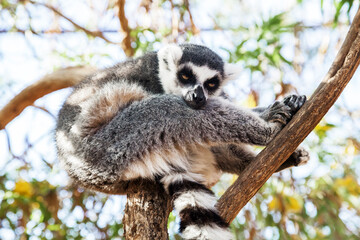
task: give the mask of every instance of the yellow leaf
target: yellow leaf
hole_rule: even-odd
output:
[[[314,130],[317,131],[325,131],[325,132],[335,127],[334,126],[334,125],[326,123],[323,119],[318,125],[317,124]]]
[[[302,202],[302,201],[297,199],[297,198],[291,196],[287,196],[286,199],[285,204],[285,208],[286,208],[288,212],[297,213],[301,212],[303,203]]]
[[[32,208],[35,209],[39,209],[40,208],[40,204],[37,202],[32,202],[31,205]]]
[[[353,140],[349,140],[348,139],[347,144],[345,148],[345,154],[353,156],[358,154],[359,150],[355,144],[354,144]]]
[[[347,176],[344,178],[339,178],[335,180],[335,185],[339,187],[347,187],[352,184],[353,181],[351,176]]]
[[[338,162],[335,162],[331,163],[330,167],[332,168],[330,169],[337,169],[339,166]]]
[[[334,184],[336,189],[342,187],[346,189],[350,194],[356,195],[360,194],[360,186],[357,181],[353,176],[350,175],[343,178],[336,179]]]
[[[33,192],[33,188],[32,188],[31,184],[22,179],[19,179],[15,184],[14,192],[24,196],[28,197],[32,196]]]
[[[250,93],[244,103],[245,108],[246,107],[253,108],[257,106],[256,98],[254,94],[252,93]]]
[[[268,204],[268,208],[270,211],[275,210],[280,210],[280,205],[281,207],[279,199],[277,197],[273,197],[273,198]]]

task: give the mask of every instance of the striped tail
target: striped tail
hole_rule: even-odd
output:
[[[180,219],[180,231],[184,239],[209,240],[228,240],[233,239],[232,235],[228,229],[229,225],[220,217],[215,207],[216,199],[213,192],[194,179],[199,179],[195,174],[185,173],[177,173],[177,174],[165,176],[161,180],[166,190],[172,198],[175,210],[179,213]]]

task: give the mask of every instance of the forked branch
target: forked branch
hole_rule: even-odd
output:
[[[31,105],[38,99],[50,93],[60,89],[69,87],[74,85],[78,83],[86,76],[94,72],[96,69],[92,67],[86,66],[80,66],[78,67],[70,67],[58,70],[53,73],[46,75],[36,82],[26,88],[18,94],[7,104],[0,110],[0,130],[4,129],[6,125],[21,113],[26,107]]]
[[[360,62],[360,10],[358,10],[349,30],[345,40],[334,61],[329,71],[312,96],[299,111],[292,120],[262,152],[257,157],[244,171],[242,175],[227,190],[220,199],[217,205],[221,216],[229,223],[233,220],[242,208],[257,192],[264,184],[267,180],[292,153],[305,138],[315,127],[335,102],[345,87],[352,77]]]
[[[265,182],[316,126],[334,103],[350,80],[358,66],[360,61],[360,11],[358,10],[345,40],[334,62],[329,71],[311,98],[300,110],[291,121],[283,130],[258,156],[248,167],[232,186],[224,194],[219,201],[217,206],[223,218],[230,223],[236,216],[242,208],[256,193]],[[0,110],[0,130],[4,128],[9,122],[22,112],[25,107],[33,104],[35,100],[43,96],[56,90],[74,85],[87,75],[93,73],[96,69],[89,67],[74,67],[60,70],[51,74],[47,75],[34,84],[26,88],[7,104],[4,108]],[[169,206],[165,203],[164,209]]]

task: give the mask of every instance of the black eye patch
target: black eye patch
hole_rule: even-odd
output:
[[[184,67],[179,71],[177,72],[177,76],[180,82],[185,85],[194,85],[196,83],[196,79],[191,69]]]
[[[208,80],[204,83],[204,87],[210,92],[213,92],[218,89],[218,88],[220,84],[219,78],[216,76]]]

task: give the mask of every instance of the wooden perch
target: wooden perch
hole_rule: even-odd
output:
[[[74,85],[82,80],[86,76],[94,72],[96,69],[92,67],[88,66],[80,66],[78,67],[70,67],[58,70],[53,73],[46,75],[38,81],[27,87],[18,94],[6,105],[0,110],[0,130],[4,129],[6,125],[21,113],[26,107],[31,105],[38,99],[45,95],[60,89],[66,88]]]
[[[123,220],[124,232],[124,239],[155,239],[168,240],[168,229],[167,231],[168,218],[172,208],[170,197],[166,194],[162,185],[158,183],[154,183],[153,181],[139,180],[128,183],[130,184],[127,189],[127,202],[125,207]]]
[[[124,35],[124,37],[122,41],[122,48],[127,56],[129,57],[133,56],[135,52],[133,47],[131,46],[132,40],[131,34],[131,30],[128,23],[128,20],[125,14],[125,0],[118,0],[117,4],[118,6],[118,16],[120,23],[120,29],[121,31]]]
[[[233,220],[242,208],[256,193],[265,182],[290,155],[303,140],[311,132],[334,103],[352,77],[359,64],[360,58],[360,11],[358,10],[345,40],[332,66],[322,82],[311,98],[295,116],[292,120],[274,140],[264,149],[220,199],[217,206],[222,217],[229,223]],[[128,239],[137,237],[142,228],[145,233],[144,239],[154,239],[154,235],[163,238],[167,238],[166,225],[170,202],[163,189],[153,188],[138,184],[133,190],[128,195],[128,205],[125,212],[124,225],[125,235]],[[0,130],[5,128],[7,124],[22,112],[27,106],[32,105],[35,100],[47,94],[60,89],[72,86],[80,81],[87,75],[92,73],[96,70],[91,67],[73,67],[59,70],[51,74],[45,76],[37,82],[26,88],[11,100],[0,112]],[[157,214],[146,216],[148,207]],[[135,190],[142,187],[147,189],[150,194]],[[151,232],[154,226],[161,226],[156,229],[157,233]],[[137,207],[131,209],[129,206]],[[153,199],[161,199],[156,201]]]
[[[234,219],[242,208],[257,192],[267,180],[292,153],[305,138],[315,127],[335,102],[345,87],[352,77],[360,62],[360,8],[355,16],[344,42],[336,57],[334,62],[324,79],[311,97],[299,111],[290,122],[276,137],[256,158],[244,171],[243,173],[228,189],[220,199],[217,206],[221,216],[229,223]]]

